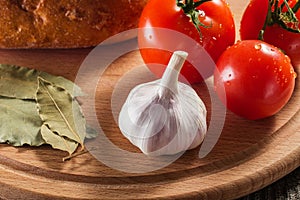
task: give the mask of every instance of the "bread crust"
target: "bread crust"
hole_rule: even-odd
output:
[[[111,36],[126,30],[132,29],[137,27],[139,17],[147,0],[0,0],[0,48],[77,48],[95,46]]]

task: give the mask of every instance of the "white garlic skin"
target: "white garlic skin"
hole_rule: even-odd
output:
[[[121,110],[119,117],[119,127],[122,133],[129,141],[140,149],[144,154],[153,156],[168,155],[176,154],[199,146],[202,142],[207,131],[206,117],[207,112],[204,104],[195,91],[189,86],[176,80],[175,87],[166,87],[162,79],[152,82],[139,85],[132,90]]]
[[[182,83],[179,84],[179,90],[184,90],[185,92],[178,95],[171,94],[171,100],[164,105],[152,103],[160,98],[156,91],[160,89],[159,81],[155,81],[138,87],[131,91],[121,111],[119,119],[119,127],[124,136],[133,144],[138,147],[144,154],[156,156],[161,155],[173,155],[189,149],[193,149],[201,144],[207,131],[206,118],[206,110],[204,105],[194,90]],[[173,102],[172,98],[176,98],[177,103]],[[139,91],[148,91],[144,93]],[[172,108],[168,108],[170,105]]]

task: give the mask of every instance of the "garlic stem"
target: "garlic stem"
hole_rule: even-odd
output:
[[[183,51],[175,51],[172,56],[165,71],[161,80],[161,86],[162,86],[169,89],[174,93],[177,94],[178,92],[178,80],[180,72],[186,59],[188,55],[188,53]]]

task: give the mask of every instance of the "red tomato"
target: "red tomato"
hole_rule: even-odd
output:
[[[212,75],[216,64],[206,66],[208,65],[205,56],[201,55],[203,51],[203,46],[208,53],[215,62],[226,48],[234,43],[235,39],[235,29],[233,17],[229,7],[224,0],[212,0],[204,3],[197,7],[199,11],[199,21],[208,27],[200,27],[201,35],[189,18],[181,8],[176,5],[176,0],[150,0],[144,9],[140,18],[138,38],[139,46],[142,57],[152,72],[159,77],[161,77],[172,54],[172,51],[178,50],[182,50],[189,53],[189,62],[186,62],[181,72],[182,75],[191,83],[201,82],[204,79]],[[175,32],[179,32],[192,39],[197,45],[190,46],[176,36]],[[163,28],[174,31],[174,33],[164,34],[160,28]],[[152,63],[162,64],[164,66],[154,65],[149,65]],[[198,44],[201,48],[195,48]],[[194,66],[202,66],[199,68]]]
[[[291,59],[294,66],[300,66],[300,34],[291,32],[283,28],[277,23],[267,26],[264,35],[264,41],[278,47],[284,51]],[[268,10],[268,6],[269,0],[251,0],[250,4],[249,4],[244,13],[241,21],[240,34],[242,40],[251,39],[258,39],[260,31],[263,27],[267,16]],[[298,0],[289,0],[288,2],[291,8],[293,8]],[[300,20],[300,8],[296,13],[296,17]],[[283,12],[287,11],[287,7],[284,7]],[[281,5],[283,1],[279,0],[279,5]],[[286,25],[291,25],[290,23]]]
[[[258,40],[246,40],[240,42],[229,48],[222,54],[217,64],[217,68],[215,71],[214,81],[215,89],[218,95],[227,108],[238,115],[248,119],[254,120],[268,117],[273,115],[283,108],[290,98],[294,89],[296,74],[290,62],[289,57],[282,53],[278,48]]]

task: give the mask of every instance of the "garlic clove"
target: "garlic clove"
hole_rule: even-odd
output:
[[[156,156],[163,155],[173,155],[199,146],[202,142],[207,131],[206,116],[207,112],[204,104],[195,91],[189,86],[178,81],[179,73],[188,54],[181,51],[176,51],[173,55],[165,72],[162,79],[136,86],[130,93],[120,112],[119,119],[119,126],[122,133],[129,141],[140,149],[144,154]]]

